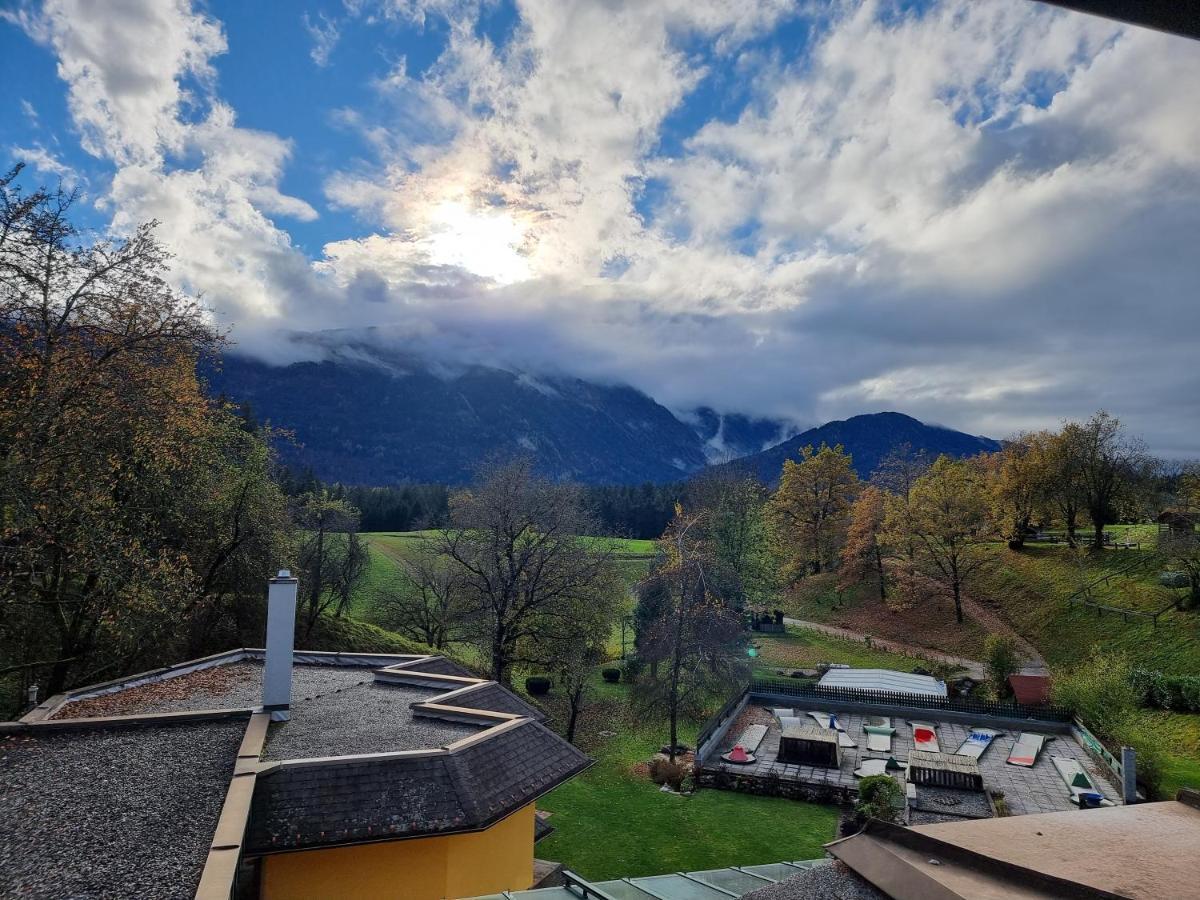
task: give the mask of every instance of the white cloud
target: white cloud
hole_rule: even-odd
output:
[[[293,249],[282,218],[312,220],[317,210],[279,189],[293,147],[279,136],[240,128],[214,80],[210,59],[226,50],[221,25],[183,0],[127,2],[112,14],[80,1],[54,0],[24,28],[55,48],[85,147],[118,167],[108,199],[118,228],[155,216],[176,252],[180,283],[205,293],[245,347],[276,360],[301,351],[278,340],[278,330],[379,327],[372,335],[439,355],[631,381],[677,409],[698,405],[810,421],[890,406],[980,433],[1002,434],[1108,405],[1169,452],[1200,452],[1181,423],[1200,420],[1200,380],[1191,367],[1200,320],[1195,243],[1200,230],[1200,45],[1020,0],[947,0],[920,14],[870,0],[816,6],[789,2],[518,0],[519,23],[500,47],[474,27],[484,5],[464,0],[401,0],[347,5],[362,21],[448,22],[449,40],[438,62],[416,77],[401,59],[373,82],[388,118],[343,108],[335,121],[359,135],[378,157],[328,178],[325,200],[378,226],[371,237],[331,241],[314,263]],[[761,39],[796,15],[807,20],[809,50],[799,59]],[[689,107],[698,92],[728,93],[732,85],[745,108]],[[314,61],[326,63],[337,27],[315,22]]]
[[[329,65],[331,54],[338,44],[340,37],[340,27],[338,23],[321,12],[314,21],[306,12],[303,17],[303,23],[313,42],[313,46],[310,52],[310,56],[316,65],[323,68]]]

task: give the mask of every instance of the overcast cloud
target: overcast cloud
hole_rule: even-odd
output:
[[[352,29],[373,31],[383,46],[405,34],[439,40],[436,60],[414,68],[405,52],[384,53],[370,81],[371,108],[350,102],[319,113],[365,149],[326,165],[318,188],[296,196],[283,185],[304,151],[289,134],[244,128],[216,62],[231,48],[219,2],[53,0],[5,14],[4,45],[31,40],[54,53],[70,120],[56,140],[75,144],[108,172],[88,197],[116,232],[157,217],[181,287],[203,293],[242,350],[279,363],[316,352],[287,333],[374,327],[373,338],[439,356],[630,382],[676,410],[702,405],[811,423],[886,408],[996,437],[1109,408],[1167,456],[1200,455],[1200,44],[1022,0],[961,0],[901,12],[894,3],[519,0],[513,25],[498,36],[482,27],[499,5],[458,0],[356,1],[330,11],[295,10],[306,62],[324,79],[344,66]],[[76,176],[40,130],[6,147],[39,150],[42,176]],[[292,232],[349,218],[356,226],[305,254]],[[42,110],[29,109],[27,128],[46,129]]]

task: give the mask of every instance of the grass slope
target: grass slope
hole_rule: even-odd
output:
[[[1093,593],[1098,602],[1123,608],[1157,610],[1181,593],[1157,585],[1158,567],[1150,549],[1077,554],[1062,546],[1033,545],[1018,553],[999,547],[993,548],[994,562],[977,580],[972,592],[999,612],[1046,657],[1051,666],[1070,666],[1084,659],[1093,645],[1126,652],[1137,664],[1175,674],[1200,674],[1200,615],[1194,612],[1170,612],[1161,617],[1157,627],[1148,619],[1132,618],[1127,622],[1120,616],[1080,606],[1068,607],[1066,600],[1083,585],[1136,564],[1141,566],[1129,574],[1115,574],[1109,584],[1097,587]]]
[[[632,713],[626,685],[595,684],[597,699],[581,727],[580,744],[597,760],[593,767],[540,800],[538,807],[551,813],[550,823],[557,831],[537,846],[537,856],[558,861],[589,879],[605,879],[822,857],[822,845],[834,838],[839,813],[835,807],[706,789],[687,797],[663,793],[644,775],[634,770],[667,741],[667,724]],[[698,731],[697,722],[684,725],[680,739],[691,745]]]

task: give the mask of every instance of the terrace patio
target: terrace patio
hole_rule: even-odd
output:
[[[714,748],[705,755],[700,771],[716,787],[729,780],[720,776],[777,780],[832,790],[835,797],[856,795],[859,779],[853,773],[867,760],[887,760],[889,756],[904,764],[914,748],[909,717],[883,708],[872,714],[892,716],[895,732],[890,753],[868,750],[864,726],[865,713],[838,714],[838,721],[857,746],[840,748],[840,765],[836,768],[787,763],[779,759],[781,729],[770,708],[755,701],[747,704]],[[1077,760],[1107,799],[1120,803],[1120,794],[1105,771],[1099,767],[1070,733],[1043,732],[1052,735],[1032,769],[1007,764],[1006,760],[1019,731],[1008,728],[996,738],[978,762],[985,792],[1002,792],[1009,811],[1015,815],[1075,810],[1067,787],[1050,760],[1053,755]],[[969,792],[918,787],[918,801],[909,808],[930,814],[963,815],[973,818],[989,815],[985,794],[975,794],[979,802],[971,803]],[[942,752],[954,753],[975,726],[941,719],[935,710],[907,714],[913,719],[934,725]],[[756,760],[748,765],[725,762],[720,755],[730,752],[745,728],[754,724],[766,725],[767,733],[754,753]],[[797,704],[796,715],[808,719],[808,709]],[[1038,723],[1031,723],[1027,730],[1039,732]],[[989,724],[982,718],[978,726]]]

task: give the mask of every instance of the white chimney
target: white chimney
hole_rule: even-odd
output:
[[[288,570],[280,570],[277,576],[269,580],[266,649],[263,683],[263,710],[270,713],[272,721],[284,721],[289,718],[298,581]]]

